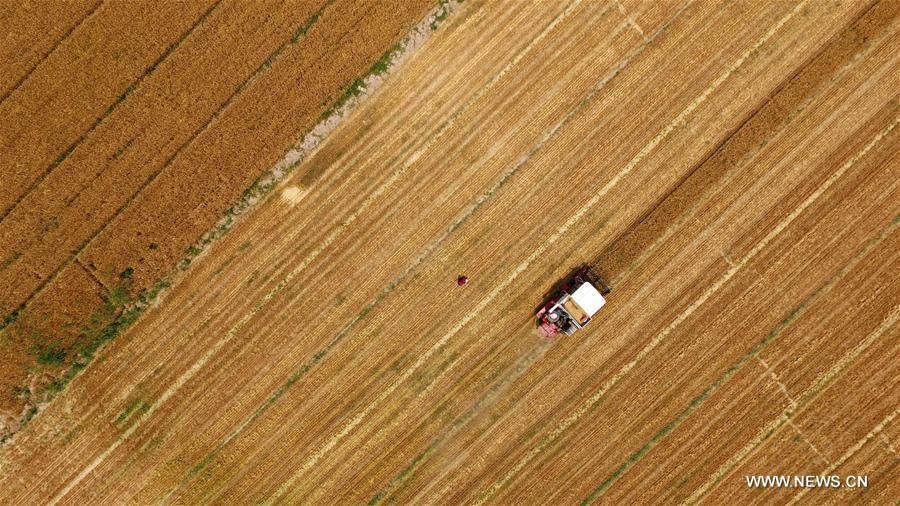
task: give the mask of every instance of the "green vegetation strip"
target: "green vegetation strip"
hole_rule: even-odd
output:
[[[405,468],[383,489],[370,499],[370,501],[366,504],[369,506],[375,506],[381,503],[384,498],[395,488],[409,477],[424,460],[427,455],[431,453],[436,446],[433,442],[431,446],[414,458],[412,462]]]
[[[150,406],[147,403],[140,399],[134,399],[122,413],[115,420],[116,425],[121,427],[131,416],[134,413],[142,414],[147,412]]]

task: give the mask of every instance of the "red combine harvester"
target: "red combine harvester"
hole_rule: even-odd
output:
[[[605,303],[604,295],[608,294],[611,290],[600,277],[593,273],[587,265],[577,271],[568,282],[564,284],[536,314],[542,333],[548,337],[553,337],[561,332],[570,335],[586,326],[594,315]]]

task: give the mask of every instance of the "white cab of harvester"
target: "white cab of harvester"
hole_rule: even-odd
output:
[[[553,297],[549,300],[537,314],[542,332],[549,337],[554,336],[560,332],[570,335],[583,328],[588,324],[596,313],[605,305],[606,301],[604,297],[610,290],[606,284],[588,268],[584,267],[578,271],[566,285]]]

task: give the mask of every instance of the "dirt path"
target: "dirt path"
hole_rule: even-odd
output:
[[[211,248],[134,328],[115,342],[0,453],[0,498],[22,502],[211,502],[513,502],[742,501],[744,467],[782,458],[797,429],[802,435],[794,473],[805,474],[823,455],[824,470],[871,454],[875,439],[896,440],[888,397],[871,406],[871,419],[809,427],[832,410],[839,388],[867,392],[897,376],[875,357],[889,356],[895,332],[898,193],[897,17],[881,6],[858,3],[745,4],[610,2],[532,2],[511,10],[495,2],[467,2],[369,101],[351,115],[264,203]],[[612,261],[599,263],[615,284],[608,306],[588,331],[548,343],[534,334],[531,310],[560,275],[606,251]],[[827,356],[802,355],[811,345],[830,351]],[[472,280],[464,289],[454,283],[460,272]],[[829,315],[840,315],[842,326],[828,325]]]

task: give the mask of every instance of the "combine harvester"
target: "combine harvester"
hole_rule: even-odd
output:
[[[605,303],[604,295],[608,294],[611,290],[600,277],[591,271],[590,267],[584,266],[577,271],[568,282],[564,284],[536,314],[538,319],[541,332],[547,337],[553,337],[562,332],[569,336],[585,327],[596,313]]]

